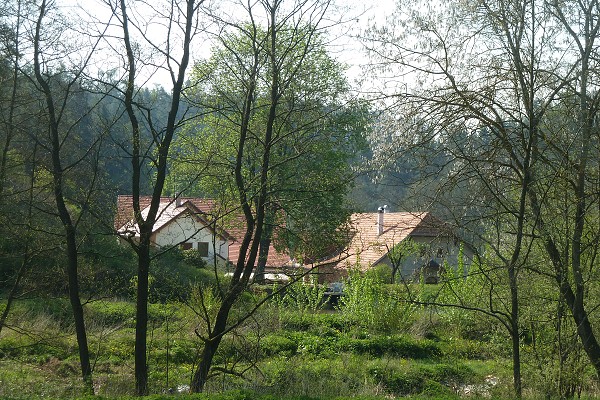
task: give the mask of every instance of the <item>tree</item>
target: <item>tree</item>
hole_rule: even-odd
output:
[[[314,172],[309,166],[294,170],[303,163],[311,163],[310,151],[317,149],[318,140],[313,142],[317,123],[329,123],[328,115],[333,115],[338,108],[336,101],[342,83],[332,61],[324,52],[318,32],[330,5],[329,1],[319,2],[298,1],[289,3],[278,0],[263,0],[250,5],[239,5],[246,11],[247,20],[239,22],[218,20],[224,25],[217,38],[219,45],[211,60],[199,67],[196,76],[201,94],[207,96],[199,102],[204,107],[208,107],[207,126],[214,128],[215,138],[224,142],[222,146],[208,147],[213,160],[222,161],[221,171],[229,171],[232,178],[226,179],[227,173],[215,174],[211,178],[221,177],[221,182],[236,201],[232,208],[243,214],[243,235],[239,257],[234,266],[232,279],[220,290],[220,303],[214,317],[205,309],[202,317],[208,322],[208,333],[202,337],[203,348],[199,364],[193,376],[191,389],[194,393],[202,391],[211,374],[214,356],[224,336],[251,315],[252,311],[231,322],[230,313],[248,286],[258,258],[262,239],[270,237],[268,231],[277,215],[274,211],[282,207],[286,209],[294,204],[306,205],[306,199],[316,191],[294,193],[282,180],[289,177],[292,183],[301,184],[296,174]],[[313,75],[320,68],[328,68],[326,75]],[[333,136],[324,136],[325,140],[331,140]],[[215,142],[204,142],[209,146]]]
[[[406,260],[407,258],[418,254],[422,248],[422,246],[415,242],[409,237],[408,237],[403,240],[390,247],[386,243],[387,255],[391,264],[391,274],[390,283],[392,284],[396,283],[396,276],[402,266],[402,262]],[[404,282],[405,277],[400,276],[401,281]]]
[[[2,38],[2,47],[0,51],[2,58],[0,64],[0,80],[10,84],[2,86],[9,89],[0,91],[2,118],[2,150],[0,162],[0,207],[4,208],[6,201],[5,189],[7,172],[11,166],[9,162],[9,154],[13,146],[13,140],[16,134],[18,125],[15,121],[15,115],[18,111],[19,64],[18,60],[19,48],[19,30],[21,18],[21,2],[17,2],[15,10],[9,10],[13,4],[6,4],[6,8],[0,15],[0,34]],[[20,283],[24,276],[27,269],[28,258],[26,254],[15,274],[14,282],[8,295],[6,305],[0,318],[0,331],[4,327],[13,302],[17,294]],[[15,17],[16,22],[13,27],[8,24],[9,16]],[[33,187],[33,175],[30,182]],[[2,236],[7,236],[5,231]],[[8,225],[3,222],[3,226]],[[25,254],[29,252],[25,249]]]
[[[300,72],[281,105],[275,121],[277,136],[273,146],[272,166],[269,170],[267,220],[259,251],[257,274],[263,271],[271,241],[300,261],[311,261],[328,254],[339,245],[343,235],[340,229],[347,221],[349,210],[345,197],[352,183],[353,173],[350,161],[363,142],[361,132],[366,112],[364,105],[348,104],[343,96],[348,92],[342,69],[324,50],[322,35],[316,38]],[[252,50],[248,38],[241,34],[233,34],[220,38],[224,43],[213,50],[211,58],[196,65],[194,78],[200,82],[202,91],[192,98],[206,114],[192,125],[177,140],[178,157],[173,163],[170,186],[176,191],[185,188],[186,195],[201,195],[217,198],[224,208],[235,208],[235,185],[233,173],[239,120],[234,108],[236,99],[235,89],[237,77],[228,70],[237,57],[248,58]],[[259,189],[253,182],[258,180],[261,145],[252,140],[246,146],[243,173],[249,180],[248,190],[255,192]],[[250,124],[253,135],[259,135],[267,122],[266,108],[269,94],[263,86],[258,87]],[[278,46],[285,47],[294,38],[282,29]],[[261,80],[268,69],[267,60],[264,56],[261,61]],[[294,66],[287,60],[281,67],[288,70]],[[331,87],[326,95],[321,95],[325,87]],[[198,166],[203,166],[199,177]],[[259,31],[263,38],[267,32]],[[314,75],[322,78],[316,82]]]
[[[421,150],[428,144],[421,138],[444,144],[443,151],[451,156],[451,162],[439,167],[446,172],[446,178],[435,192],[447,197],[448,189],[470,186],[469,193],[462,193],[463,203],[448,207],[461,221],[467,208],[476,208],[483,224],[475,231],[505,268],[509,280],[511,307],[507,315],[513,340],[513,356],[515,368],[515,392],[520,395],[518,380],[519,276],[524,272],[553,277],[558,294],[567,304],[581,343],[591,363],[600,377],[600,348],[592,326],[589,311],[597,306],[587,293],[594,285],[596,249],[598,245],[597,212],[597,142],[596,138],[598,94],[596,90],[597,34],[600,28],[597,11],[599,4],[595,0],[578,3],[524,1],[519,3],[479,1],[473,5],[451,4],[446,10],[447,17],[429,18],[422,15],[405,22],[405,34],[418,27],[422,32],[415,48],[404,45],[396,38],[378,36],[387,46],[372,49],[418,77],[424,85],[401,93],[407,130],[417,134],[414,142]]]
[[[429,14],[411,8],[404,14],[398,13],[396,29],[383,29],[373,36],[371,51],[389,67],[393,65],[400,68],[399,76],[410,76],[416,84],[396,93],[395,112],[403,117],[391,128],[403,131],[403,148],[430,151],[432,161],[439,150],[446,154],[438,159],[443,163],[433,166],[445,172],[445,178],[437,184],[425,186],[437,201],[446,202],[448,211],[466,231],[470,210],[476,210],[477,221],[470,233],[486,244],[507,275],[511,305],[501,314],[513,343],[513,368],[515,395],[521,396],[520,353],[519,276],[524,268],[533,268],[531,254],[536,243],[533,239],[538,235],[547,236],[544,213],[549,212],[540,203],[553,181],[550,171],[563,170],[564,157],[557,158],[548,151],[556,145],[559,133],[542,123],[546,114],[558,104],[561,97],[567,95],[574,71],[584,64],[576,63],[569,65],[556,60],[567,60],[558,55],[567,53],[559,45],[561,36],[552,21],[552,9],[535,1],[511,2],[479,1],[473,4],[451,3],[437,9],[423,7]],[[589,335],[581,338],[589,344]]]
[[[38,117],[40,134],[31,133],[30,137],[40,150],[40,167],[49,173],[48,190],[55,205],[51,210],[45,198],[35,207],[59,219],[63,234],[69,298],[73,314],[83,380],[87,391],[93,394],[92,370],[82,303],[80,297],[78,238],[80,223],[85,220],[99,175],[97,156],[102,140],[102,133],[88,136],[83,135],[85,123],[96,104],[87,104],[82,94],[84,92],[82,75],[87,66],[99,40],[84,43],[73,40],[72,29],[53,3],[43,0],[36,8],[36,14],[26,26],[32,52],[31,69],[19,64],[19,69],[31,83],[29,88],[42,112]],[[71,184],[70,180],[77,180],[77,185]],[[49,22],[63,20],[61,24]]]
[[[130,3],[124,0],[115,3],[105,2],[120,25],[123,50],[126,58],[123,82],[117,82],[116,89],[120,90],[124,109],[130,124],[130,141],[127,149],[132,165],[132,186],[134,218],[140,231],[139,240],[128,241],[138,257],[136,300],[135,369],[136,391],[137,395],[148,395],[147,337],[149,274],[151,259],[151,237],[158,212],[168,170],[169,152],[175,134],[186,121],[186,114],[180,110],[182,97],[186,87],[186,73],[190,62],[192,41],[200,33],[199,9],[204,0],[167,1],[158,5],[142,2]],[[137,83],[142,73],[149,68],[154,72],[155,65],[169,73],[172,87],[167,120],[162,127],[155,118],[158,111],[139,101],[140,88]],[[164,22],[164,29],[158,33],[165,35],[157,39],[147,33],[147,27],[153,19]],[[140,199],[145,186],[151,187],[152,197],[148,212],[144,214]],[[163,58],[161,63],[151,55],[147,59],[142,46],[147,45],[152,52]],[[146,5],[154,12],[147,15],[140,11]]]

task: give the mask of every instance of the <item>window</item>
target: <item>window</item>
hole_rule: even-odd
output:
[[[201,257],[208,257],[209,242],[198,242],[198,251]]]
[[[184,250],[188,250],[192,249],[192,243],[182,243],[180,246],[181,249]]]

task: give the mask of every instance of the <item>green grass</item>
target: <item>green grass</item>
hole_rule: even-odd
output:
[[[488,376],[499,377],[500,382],[494,393],[510,397],[510,361],[494,343],[462,337],[455,330],[425,313],[413,316],[402,332],[380,331],[354,325],[338,313],[308,313],[266,305],[249,324],[224,339],[215,360],[222,366],[245,369],[245,379],[231,376],[217,376],[208,383],[205,394],[200,396],[176,395],[180,399],[264,400],[269,399],[380,399],[404,396],[416,399],[455,399],[460,388],[469,385],[482,385]],[[0,399],[76,399],[83,390],[79,375],[76,343],[72,326],[63,299],[18,301],[8,323],[17,329],[4,329],[0,336]],[[98,399],[124,399],[134,395],[133,357],[134,341],[134,305],[128,301],[106,300],[87,304],[85,308],[89,339],[94,365],[94,380]],[[186,305],[170,304],[151,304],[148,341],[148,357],[151,398],[166,399],[189,383],[202,343],[193,333],[199,321]]]

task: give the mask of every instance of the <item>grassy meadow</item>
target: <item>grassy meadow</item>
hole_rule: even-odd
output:
[[[151,304],[148,343],[150,390],[154,398],[265,399],[309,399],[359,398],[364,399],[419,398],[451,399],[460,398],[512,398],[512,377],[509,336],[495,320],[474,313],[456,309],[415,306],[403,300],[407,287],[400,285],[386,285],[365,276],[359,285],[349,286],[345,297],[334,307],[321,302],[322,288],[297,284],[288,289],[286,295],[273,298],[223,341],[214,364],[215,370],[204,394],[192,396],[186,392],[203,343],[198,336],[205,327],[198,305],[202,289],[193,289],[180,301],[169,300]],[[68,300],[58,297],[19,299],[10,312],[8,324],[0,334],[0,399],[60,399],[81,398],[83,387],[79,376],[78,356]],[[93,376],[96,395],[108,399],[134,396],[134,347],[135,305],[129,298],[105,298],[87,302],[85,308],[90,347],[93,358]],[[544,359],[541,350],[530,343],[523,346],[523,363],[524,393],[526,398],[553,398],[556,391],[556,366],[551,359]],[[573,378],[582,395],[592,397],[597,393],[591,369],[582,367]],[[246,294],[236,309],[241,313],[263,295],[267,287]],[[440,291],[441,285],[414,285],[411,290],[419,296],[432,296]],[[219,301],[205,289],[202,297],[208,310]]]

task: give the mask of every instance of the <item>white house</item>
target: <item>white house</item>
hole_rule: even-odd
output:
[[[193,202],[189,199],[180,199],[162,198],[158,208],[157,218],[151,240],[154,246],[162,248],[179,247],[183,249],[196,249],[202,257],[210,261],[214,260],[225,261],[229,260],[229,249],[232,239],[228,233],[221,229],[217,228],[207,212],[212,206],[212,202],[208,200],[202,200],[203,203]],[[119,237],[123,240],[134,240],[139,239],[139,228],[135,220],[131,218],[133,211],[131,196],[118,196],[118,211],[115,226]],[[142,214],[144,218],[148,215],[150,205],[148,199],[144,198]]]
[[[241,239],[244,235],[246,227],[244,218],[242,214],[223,211],[213,199],[186,197],[175,199],[168,197],[161,197],[158,212],[151,240],[155,247],[169,248],[177,246],[183,249],[196,249],[207,261],[212,262],[215,258],[219,261],[237,263],[241,246]],[[114,226],[118,236],[123,240],[135,240],[139,238],[139,229],[133,215],[133,199],[131,195],[119,195],[117,199],[117,209]],[[277,273],[290,264],[290,258],[287,254],[276,251],[271,242],[267,259],[266,268],[267,273]],[[148,214],[151,200],[151,196],[140,196],[140,207],[145,218]],[[222,218],[226,214],[229,218]]]

